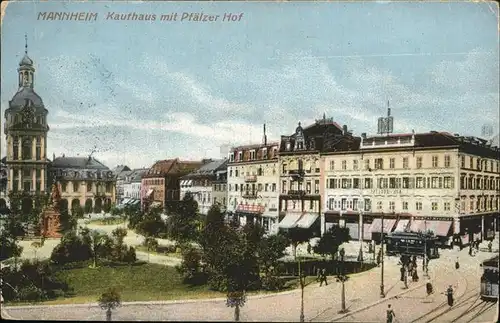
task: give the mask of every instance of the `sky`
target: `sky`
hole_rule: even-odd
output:
[[[326,114],[358,135],[362,133],[376,134],[378,117],[386,115],[389,100],[396,133],[440,131],[480,137],[483,124],[490,124],[498,134],[499,114],[499,67],[498,8],[493,2],[338,2],[125,2],[26,2],[14,1],[5,8],[1,32],[1,95],[2,127],[1,156],[6,153],[3,117],[9,101],[18,89],[17,72],[18,64],[24,54],[25,32],[28,40],[28,54],[35,62],[35,88],[49,112],[48,156],[88,156],[92,150],[96,150],[93,156],[111,168],[119,164],[135,167],[149,167],[157,160],[178,157],[182,159],[220,158],[220,146],[261,143],[265,123],[268,141],[292,134],[299,121],[305,126]],[[96,21],[63,21],[38,19],[40,12],[97,12]],[[112,13],[156,14],[156,21],[126,21],[106,19]],[[179,21],[184,12],[219,16],[218,21]],[[178,13],[178,21],[160,21],[160,15]],[[226,13],[242,15],[239,21],[221,21]]]

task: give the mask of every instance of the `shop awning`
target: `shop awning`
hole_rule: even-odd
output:
[[[296,222],[301,218],[302,214],[303,213],[287,213],[285,217],[283,218],[279,224],[279,228],[288,229],[296,227]]]
[[[382,231],[382,220],[379,218],[377,218],[373,220],[370,230],[373,233],[381,233]],[[396,222],[396,219],[384,219],[384,228],[383,232],[386,233],[390,233]]]
[[[298,227],[306,229],[310,228],[311,226],[316,220],[319,216],[318,214],[310,213],[303,213],[301,217],[295,224]]]
[[[135,199],[133,200],[128,204],[131,205],[136,205],[140,204],[140,200]]]
[[[128,198],[124,198],[121,203],[123,205],[125,205],[129,203],[130,199]]]
[[[400,219],[398,222],[394,231],[397,232],[405,232],[407,228],[410,221],[409,219]]]
[[[372,238],[371,232],[370,229],[372,224],[370,223],[363,223],[363,240],[371,240]]]
[[[427,220],[413,220],[410,226],[410,230],[413,232],[422,232],[431,231],[437,236],[447,237],[452,223],[451,221]]]

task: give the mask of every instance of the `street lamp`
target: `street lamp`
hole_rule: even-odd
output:
[[[304,295],[305,279],[305,275],[303,275],[301,269],[301,264],[300,259],[299,257],[298,262],[299,280],[301,291],[301,301],[300,318],[300,322],[304,322],[305,321],[304,316]]]
[[[346,309],[345,298],[345,282],[350,278],[345,274],[344,265],[344,260],[342,257],[341,262],[341,272],[338,273],[337,278],[337,282],[341,282],[342,286],[341,291],[341,310],[337,313],[342,314],[348,312],[348,309]]]
[[[380,252],[381,254],[381,277],[380,294],[381,298],[385,298],[384,283],[384,250],[383,252],[384,246],[384,213],[382,213],[381,222],[381,232],[382,230],[381,237],[381,248]]]
[[[428,278],[429,277],[428,272],[428,268],[427,249],[427,230],[426,221],[424,218],[424,236],[423,234],[424,242],[424,256],[423,260],[424,264],[424,277]]]

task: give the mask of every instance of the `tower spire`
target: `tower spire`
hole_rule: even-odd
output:
[[[25,54],[28,54],[28,44],[27,37],[27,33],[25,33]]]

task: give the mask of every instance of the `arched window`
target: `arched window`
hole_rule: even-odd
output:
[[[298,162],[298,169],[301,170],[303,169],[303,160],[299,159]]]
[[[23,139],[22,146],[22,154],[23,160],[28,160],[32,159],[32,145],[31,138],[29,137],[27,137]]]

